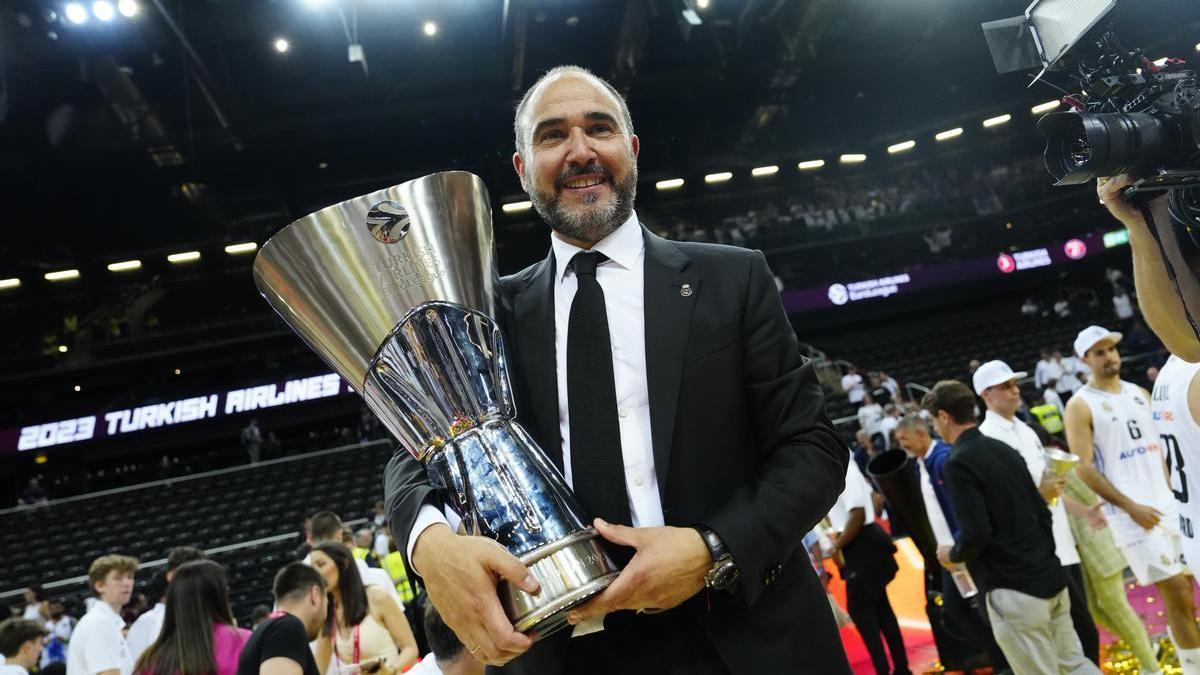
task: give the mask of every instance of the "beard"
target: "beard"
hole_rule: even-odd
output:
[[[636,194],[637,178],[636,165],[632,165],[626,177],[618,183],[614,183],[611,171],[595,162],[584,167],[573,167],[555,179],[554,192],[544,192],[534,189],[529,192],[531,201],[536,211],[556,232],[575,240],[595,244],[619,228],[631,215]],[[600,175],[612,187],[613,195],[606,200],[602,194],[585,194],[583,207],[576,209],[567,208],[562,202],[560,196],[566,181],[576,176],[591,174]]]

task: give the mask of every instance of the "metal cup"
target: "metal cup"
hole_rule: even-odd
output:
[[[537,596],[530,595],[503,581],[499,586],[500,599],[516,629],[545,636],[564,626],[567,610],[601,591],[619,572],[581,516],[581,510],[558,471],[516,420],[503,339],[495,320],[497,282],[489,200],[480,178],[466,172],[446,172],[427,176],[325,208],[287,226],[263,245],[254,263],[255,282],[266,300],[309,346],[354,387],[372,411],[426,471],[471,533],[492,538],[525,563],[542,588]]]

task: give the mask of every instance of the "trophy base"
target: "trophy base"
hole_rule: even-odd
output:
[[[588,528],[525,555],[520,558],[540,585],[540,593],[532,596],[506,582],[501,582],[499,587],[502,604],[517,631],[524,633],[536,631],[538,640],[567,626],[566,617],[569,610],[602,591],[620,572],[604,552],[598,540],[599,536],[594,529]]]

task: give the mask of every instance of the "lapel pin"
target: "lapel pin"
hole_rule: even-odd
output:
[[[693,294],[693,290],[690,284],[685,283],[681,285],[680,290],[680,295],[683,297],[689,297]]]

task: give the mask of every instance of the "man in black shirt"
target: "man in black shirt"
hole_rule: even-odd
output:
[[[985,436],[976,428],[975,397],[971,389],[961,382],[950,380],[939,382],[922,400],[922,406],[931,413],[937,433],[954,445],[942,471],[961,531],[953,547],[939,547],[938,557],[941,564],[966,563],[978,587],[983,592],[994,635],[1016,675],[1051,672],[1099,674],[1098,668],[1085,657],[1071,621],[1066,575],[1055,553],[1050,511],[1034,484],[1019,453],[1002,442]]]
[[[325,581],[313,567],[295,561],[282,568],[275,577],[273,589],[277,610],[259,625],[244,647],[239,659],[237,675],[321,675],[308,643],[317,638],[327,615],[327,598]]]

